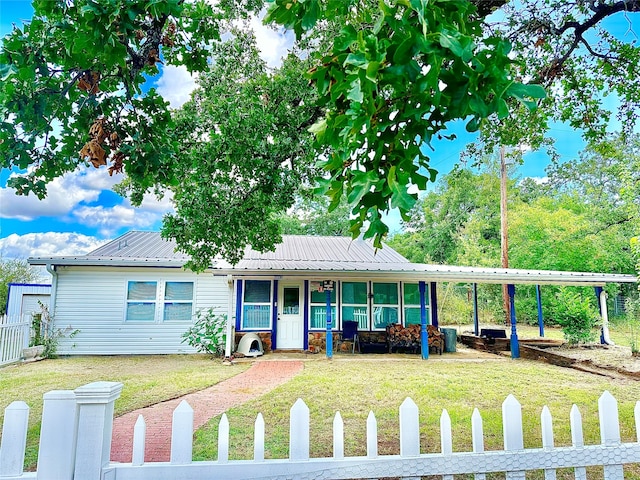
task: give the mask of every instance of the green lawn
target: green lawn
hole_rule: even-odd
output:
[[[124,386],[121,397],[115,402],[115,413],[118,415],[162,401],[174,398],[215,384],[248,368],[250,364],[241,364],[231,368],[223,366],[220,361],[215,361],[204,355],[166,355],[162,356],[116,356],[70,357],[9,366],[0,369],[0,425],[4,416],[4,410],[12,401],[19,400],[25,401],[30,408],[29,426],[25,464],[28,469],[34,467],[37,459],[37,449],[42,411],[42,398],[44,393],[53,390],[71,390],[95,381],[113,381],[122,382]]]
[[[379,454],[399,454],[398,408],[406,397],[411,397],[420,407],[421,447],[423,454],[440,452],[439,420],[443,409],[447,409],[452,422],[454,451],[471,451],[471,418],[474,408],[478,408],[483,418],[486,449],[499,450],[503,448],[501,406],[506,396],[513,393],[522,405],[526,448],[542,447],[540,415],[545,404],[552,412],[556,445],[571,445],[569,414],[572,404],[577,404],[583,417],[585,444],[600,443],[597,403],[602,392],[609,390],[619,402],[622,441],[636,441],[633,412],[636,401],[640,399],[640,382],[629,380],[617,380],[527,360],[515,360],[497,356],[481,359],[458,360],[452,355],[445,354],[441,357],[432,354],[427,362],[413,355],[376,355],[358,356],[338,355],[331,361],[306,362],[303,372],[265,397],[257,399],[227,412],[230,424],[230,457],[234,459],[251,459],[253,454],[253,426],[258,413],[262,412],[266,426],[266,458],[286,458],[288,454],[288,431],[289,409],[298,398],[303,399],[310,409],[311,423],[311,456],[316,457],[332,456],[332,422],[336,411],[340,411],[345,425],[345,455],[365,455],[366,419],[370,411],[374,412],[378,422]],[[213,460],[217,458],[217,433],[219,416],[195,433],[194,458],[200,460]],[[625,466],[625,479],[640,479],[640,465]],[[601,478],[597,469],[590,469],[591,478]],[[559,472],[559,478],[573,478],[568,471]],[[541,472],[532,472],[527,478],[542,478]]]

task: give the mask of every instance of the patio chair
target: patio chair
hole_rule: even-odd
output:
[[[345,342],[352,342],[352,353],[355,353],[356,344],[358,347],[358,351],[360,351],[360,347],[358,337],[358,321],[347,321],[342,321],[342,330],[336,343],[336,348],[339,352],[341,349],[341,345]]]

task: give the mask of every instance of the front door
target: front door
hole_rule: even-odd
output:
[[[281,282],[278,299],[277,335],[276,344],[276,349],[302,349],[304,329],[303,320],[303,303],[302,294],[303,290],[301,285],[297,283],[289,283]]]

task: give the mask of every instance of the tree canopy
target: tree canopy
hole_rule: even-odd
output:
[[[264,251],[279,241],[278,228],[271,215],[293,206],[297,185],[309,185],[313,171],[313,158],[320,159],[319,192],[329,195],[331,211],[345,197],[351,213],[351,235],[371,237],[378,246],[388,230],[380,215],[396,207],[406,220],[419,195],[435,177],[426,149],[433,138],[446,135],[449,122],[463,119],[471,131],[482,127],[506,140],[506,126],[527,126],[520,139],[541,134],[549,118],[565,119],[577,126],[597,127],[603,123],[602,96],[612,90],[620,97],[625,124],[634,125],[639,93],[633,86],[639,74],[638,46],[619,40],[600,27],[603,20],[617,13],[639,11],[640,0],[561,1],[399,0],[376,2],[349,0],[271,0],[265,20],[294,30],[302,48],[300,61],[291,59],[277,72],[269,72],[260,61],[250,64],[231,82],[222,59],[226,49],[244,45],[233,60],[256,59],[251,41],[225,47],[233,24],[265,6],[262,0],[205,1],[93,0],[61,1],[35,0],[33,20],[4,38],[0,55],[0,153],[3,167],[26,172],[10,181],[18,193],[44,196],[49,181],[84,164],[107,168],[110,174],[126,173],[126,192],[136,204],[148,190],[170,189],[176,196],[176,214],[168,217],[163,234],[177,239],[178,248],[192,255],[194,269],[204,268],[216,253],[235,261],[246,243]],[[190,120],[187,109],[173,113],[154,89],[143,87],[148,78],[157,75],[164,65],[184,66],[191,72],[206,72],[190,105],[198,117]],[[281,107],[300,110],[284,126]],[[290,96],[276,85],[294,85],[300,97]],[[312,86],[303,86],[300,64],[304,64]],[[291,134],[295,148],[277,140]],[[260,142],[256,121],[267,125]],[[246,101],[242,105],[229,99],[237,93]],[[314,145],[305,137],[307,128],[315,135]],[[207,95],[207,90],[219,92],[220,100]]]

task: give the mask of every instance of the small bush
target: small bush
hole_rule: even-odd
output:
[[[186,332],[182,336],[182,343],[187,343],[202,353],[207,353],[216,356],[221,356],[224,354],[226,342],[226,326],[227,316],[223,314],[217,314],[213,308],[204,309],[198,310],[196,314],[196,320],[193,326]]]
[[[562,327],[563,335],[570,345],[576,345],[582,343],[588,343],[594,341],[596,336],[593,328],[597,326],[599,317],[589,300],[578,293],[570,290],[565,287],[561,287],[556,295],[555,314],[558,324]]]

